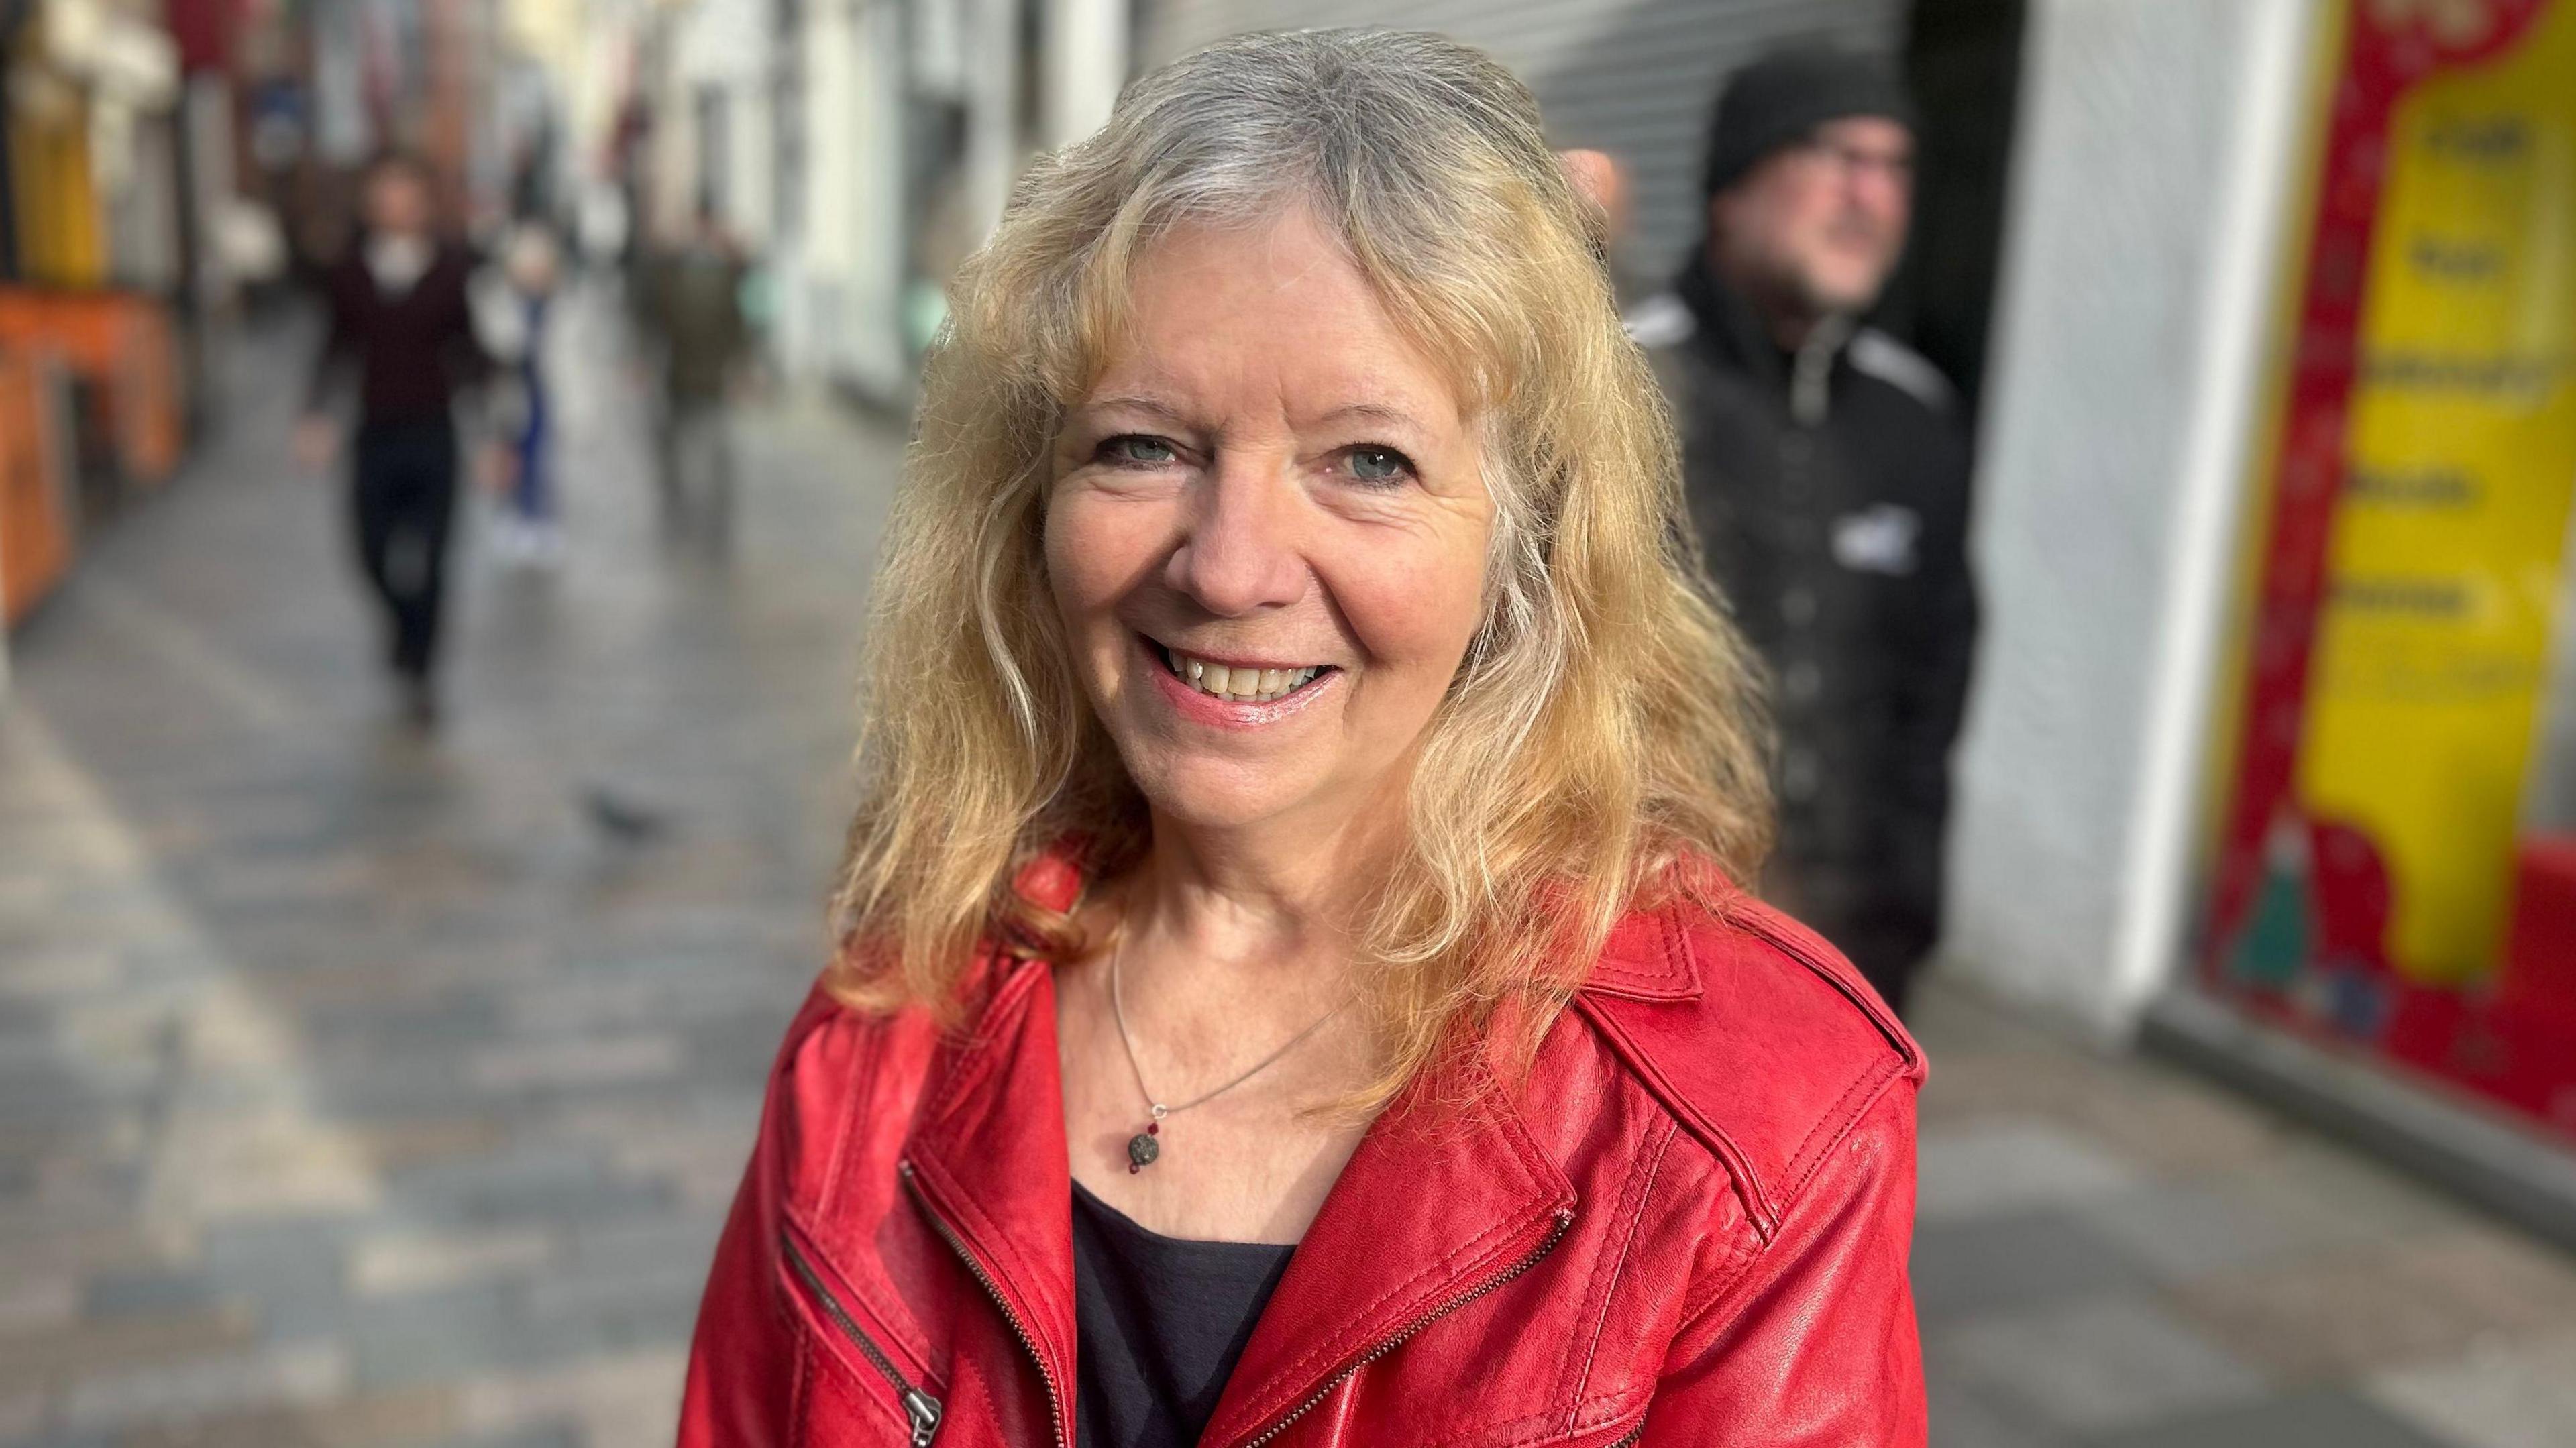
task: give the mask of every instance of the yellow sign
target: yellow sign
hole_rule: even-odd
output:
[[[2495,970],[2511,900],[2513,846],[2548,658],[2576,467],[2576,3],[2552,3],[2523,38],[2491,61],[2426,77],[2399,100],[2388,135],[2386,187],[2366,272],[2344,491],[2334,514],[2325,599],[2297,781],[2307,814],[2355,826],[2378,844],[2392,885],[2386,943],[2389,965],[2419,983],[2458,983]]]

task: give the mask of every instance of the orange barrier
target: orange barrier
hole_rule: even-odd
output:
[[[117,470],[125,481],[146,486],[162,482],[177,468],[183,452],[182,379],[173,329],[163,307],[146,297],[114,291],[66,292],[0,287],[0,346],[55,358],[90,386],[102,412],[100,430],[110,441]]]
[[[74,558],[73,530],[67,478],[63,476],[64,440],[49,435],[55,421],[47,405],[39,369],[26,358],[0,350],[0,625],[14,625],[63,578]]]

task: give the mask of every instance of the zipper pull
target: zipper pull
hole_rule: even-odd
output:
[[[941,1415],[941,1408],[937,1401],[916,1388],[907,1387],[902,1394],[903,1405],[912,1426],[910,1441],[911,1448],[929,1448],[936,1433]]]

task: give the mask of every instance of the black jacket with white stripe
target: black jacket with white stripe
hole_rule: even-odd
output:
[[[1777,870],[1783,898],[1876,976],[1909,967],[1936,938],[1949,753],[1959,729],[1977,618],[1965,547],[1969,481],[1968,434],[1951,387],[1931,363],[1881,332],[1830,319],[1793,355],[1774,343],[1748,306],[1694,260],[1671,289],[1630,312],[1629,331],[1652,355],[1675,408],[1683,439],[1687,493],[1706,561],[1740,625],[1769,665],[1780,747],[1775,767],[1782,815]]]

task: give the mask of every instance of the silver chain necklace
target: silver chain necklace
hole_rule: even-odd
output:
[[[1130,1174],[1138,1173],[1160,1157],[1159,1126],[1166,1117],[1185,1111],[1239,1086],[1289,1053],[1350,1004],[1349,999],[1326,1013],[1243,1073],[1215,1088],[1178,1105],[1167,1105],[1157,1098],[1145,1081],[1124,1019],[1120,969],[1125,935],[1122,927],[1110,959],[1113,1015],[1123,1047],[1139,1090],[1149,1105],[1150,1117],[1143,1130],[1131,1136],[1126,1145]]]

